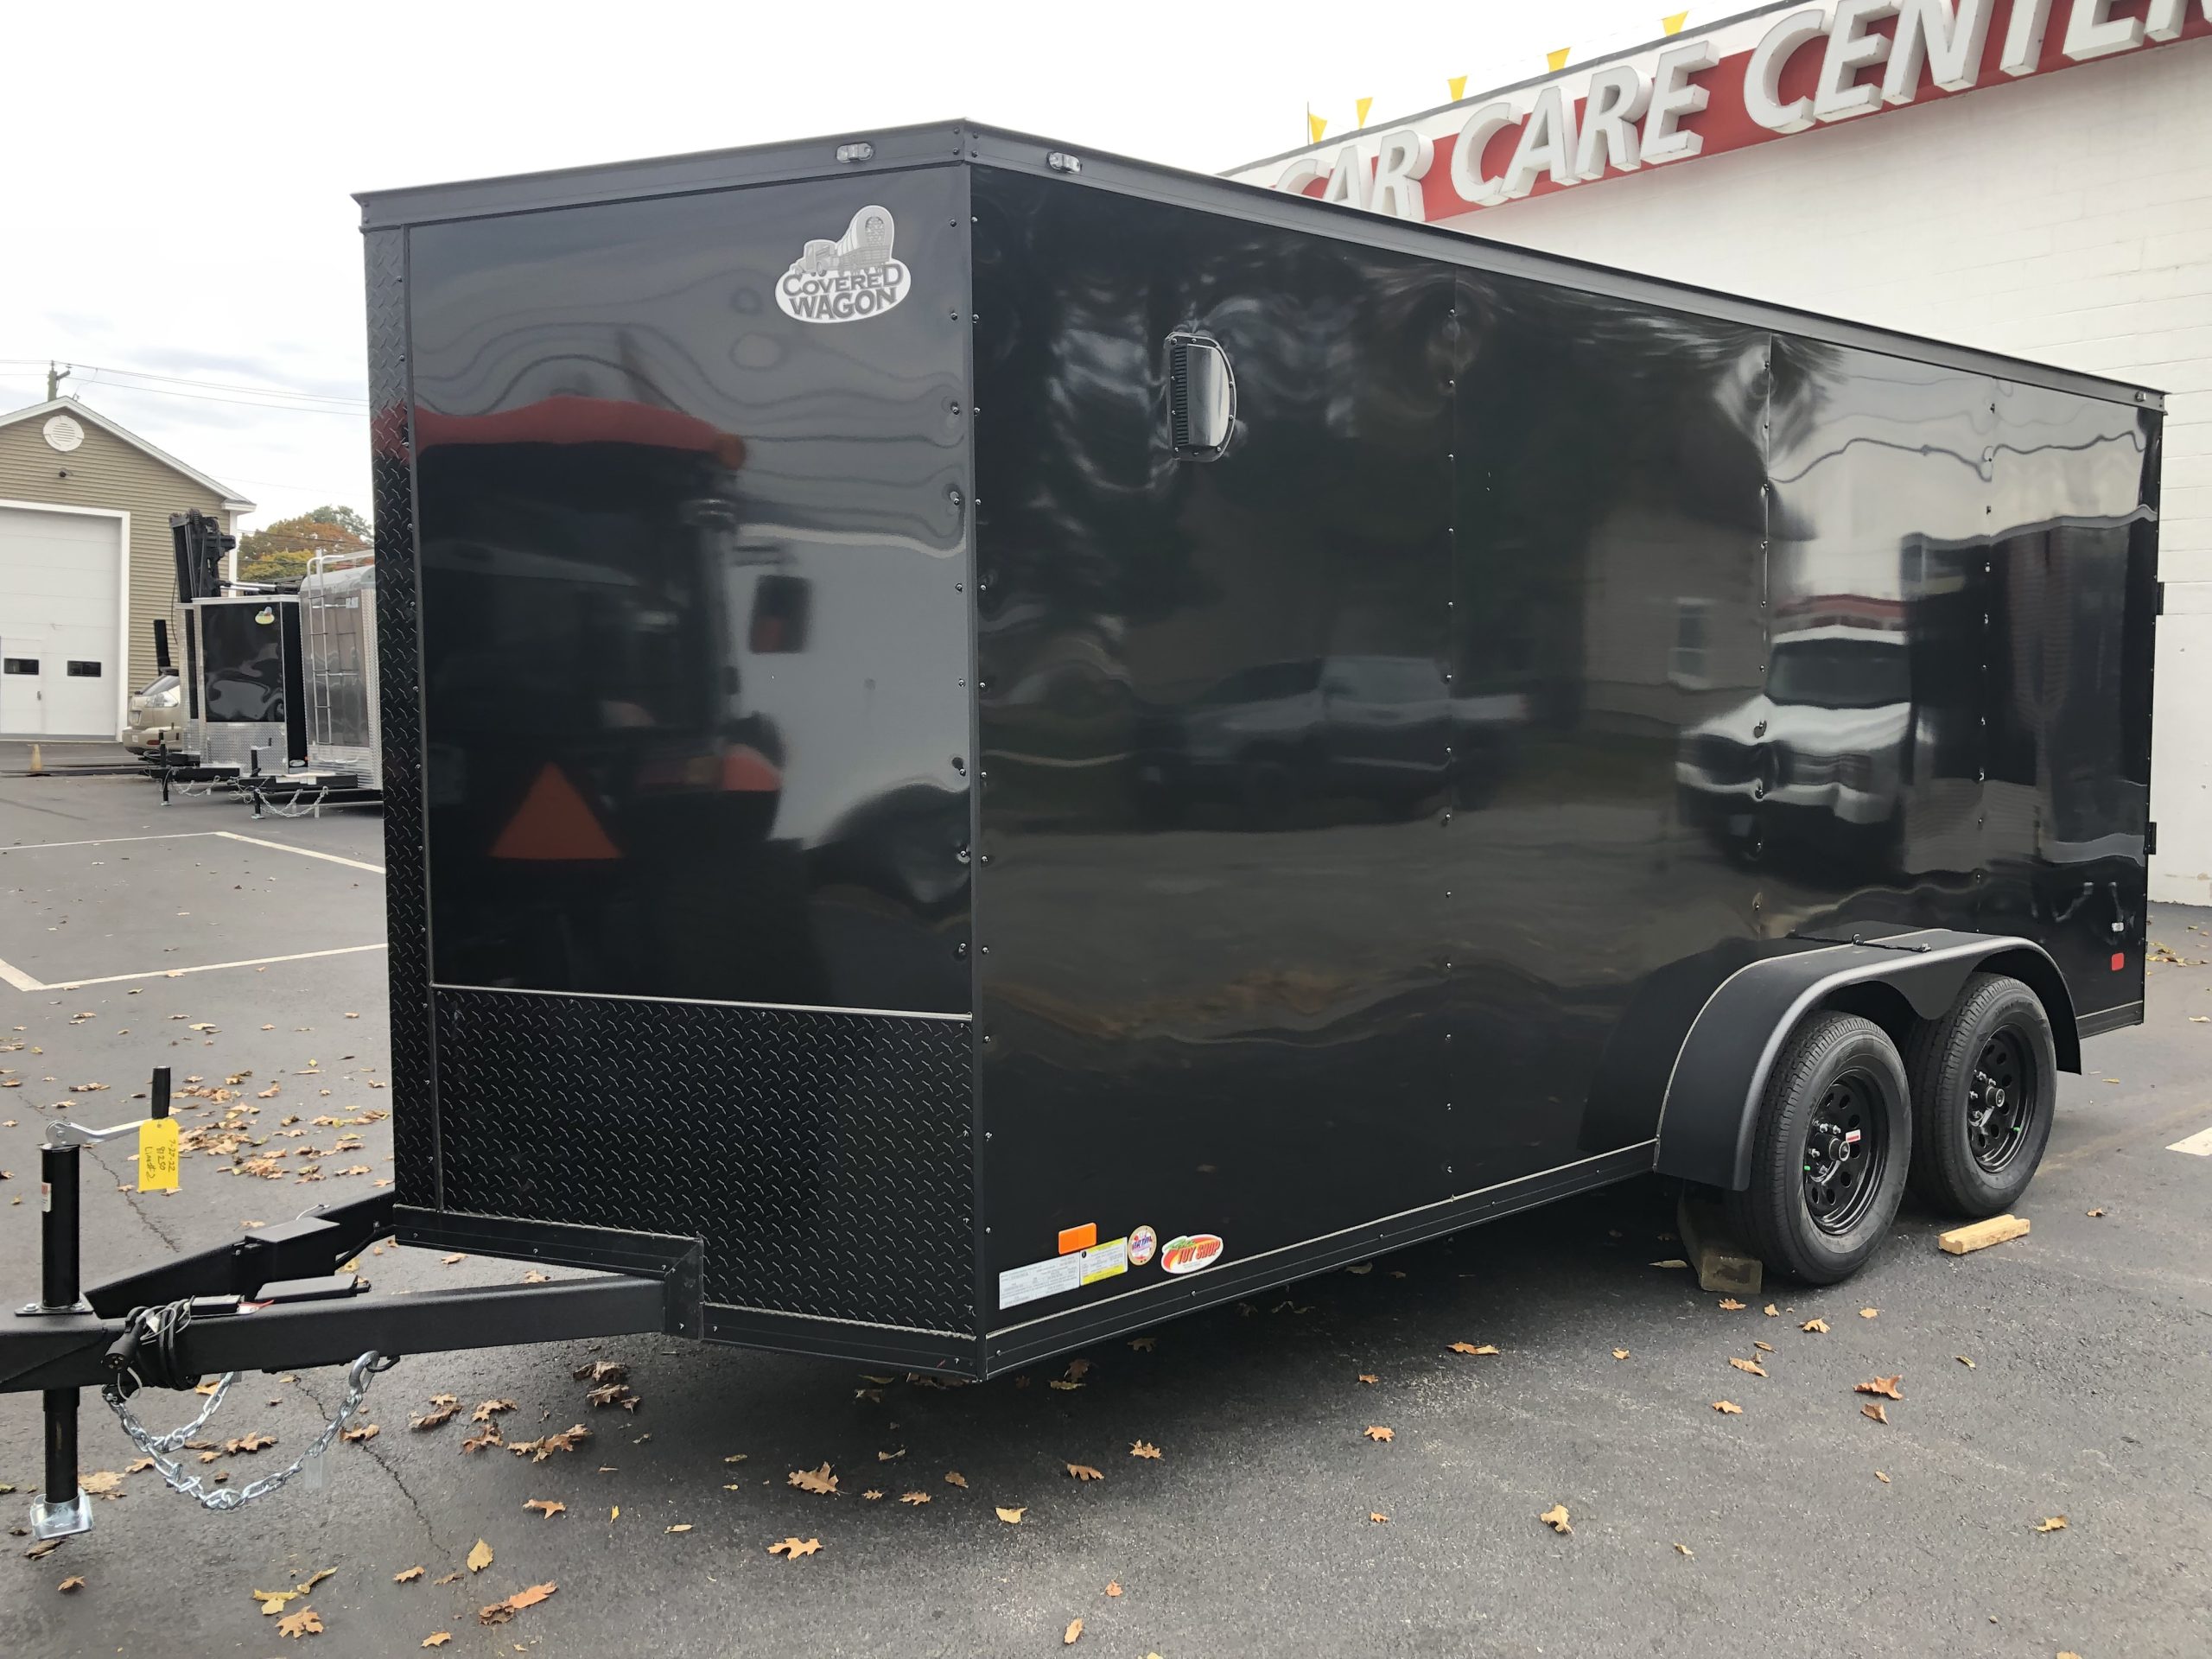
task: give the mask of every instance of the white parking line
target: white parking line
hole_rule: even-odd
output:
[[[143,973],[118,975],[48,984],[29,982],[17,984],[16,988],[27,990],[54,990],[73,989],[99,984],[165,978],[219,969],[263,965],[384,950],[387,945],[379,943],[186,967],[162,969]]]
[[[214,836],[223,832],[199,831],[123,837],[107,837],[48,843],[24,843],[0,847],[0,854],[85,846],[100,846],[126,842],[171,839],[198,838]]]
[[[0,960],[0,982],[4,982],[18,991],[35,991],[45,988],[36,980],[3,960]]]
[[[385,874],[384,867],[335,855],[230,831],[217,831],[213,833],[224,838],[332,862],[379,874]]]
[[[2170,1145],[2168,1150],[2203,1157],[2212,1157],[2212,1127]]]

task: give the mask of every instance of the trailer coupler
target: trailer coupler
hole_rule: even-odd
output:
[[[698,1241],[631,1238],[626,1271],[592,1278],[377,1297],[349,1266],[366,1245],[395,1231],[395,1205],[389,1192],[324,1209],[80,1292],[78,1172],[83,1149],[167,1123],[171,1101],[168,1068],[153,1072],[150,1119],[100,1129],[52,1121],[41,1148],[41,1294],[0,1332],[0,1392],[40,1391],[45,1421],[44,1480],[30,1520],[41,1541],[90,1530],[91,1510],[77,1474],[80,1389],[97,1386],[129,1438],[173,1488],[216,1512],[235,1510],[306,1473],[312,1486],[321,1484],[324,1453],[362,1403],[373,1376],[405,1354],[700,1328]],[[299,1458],[281,1471],[238,1488],[207,1488],[169,1455],[200,1432],[240,1372],[346,1365],[347,1388],[336,1412]],[[208,1373],[220,1379],[196,1416],[181,1428],[158,1433],[142,1424],[130,1403],[145,1389],[195,1389]],[[142,1136],[141,1184],[146,1179],[147,1147],[162,1143]]]

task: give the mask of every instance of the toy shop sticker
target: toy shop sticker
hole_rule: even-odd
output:
[[[1179,1274],[1198,1271],[1211,1265],[1219,1259],[1224,1250],[1224,1242],[1217,1235],[1180,1236],[1168,1242],[1162,1249],[1161,1262],[1164,1271],[1171,1274]]]
[[[1149,1225],[1139,1225],[1132,1230],[1128,1237],[1128,1258],[1130,1267],[1144,1267],[1153,1260],[1159,1246],[1156,1230]]]
[[[781,311],[798,321],[817,324],[848,322],[878,316],[896,307],[909,293],[912,280],[908,268],[893,255],[896,226],[888,209],[872,204],[856,211],[841,239],[810,238],[789,268],[775,283],[775,298]]]

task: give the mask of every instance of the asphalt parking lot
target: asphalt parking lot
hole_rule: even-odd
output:
[[[1871,1270],[1834,1291],[1778,1290],[1729,1310],[1678,1268],[1671,1199],[1655,1181],[1545,1209],[1090,1351],[1072,1389],[1062,1363],[972,1388],[922,1388],[846,1366],[650,1338],[412,1357],[374,1383],[364,1417],[376,1435],[333,1448],[328,1479],[224,1516],[202,1514],[143,1471],[103,1405],[86,1402],[84,1472],[105,1476],[94,1532],[36,1555],[19,1533],[0,1571],[0,1653],[52,1655],[393,1655],[440,1643],[449,1654],[999,1656],[1064,1651],[1122,1656],[1921,1655],[2199,1659],[2212,1645],[2212,1159],[2168,1149],[2212,1125],[2212,913],[2159,907],[2147,1026],[2094,1041],[2024,1205],[2031,1235],[1964,1259],[1936,1250],[1941,1220],[1909,1208]],[[372,813],[257,823],[227,801],[158,801],[129,778],[0,779],[0,1296],[12,1307],[35,1294],[38,1135],[50,1116],[122,1122],[155,1064],[234,1092],[283,1157],[269,1178],[188,1154],[179,1194],[137,1194],[124,1146],[87,1154],[85,1273],[99,1279],[389,1179],[379,823]],[[213,1426],[205,1474],[247,1482],[303,1446],[340,1393],[335,1373],[244,1377]],[[378,1293],[520,1279],[521,1265],[391,1249],[362,1259]],[[18,1528],[41,1468],[35,1399],[0,1395],[0,1503]],[[584,1425],[590,1437],[540,1460],[467,1442],[485,1402],[509,1446]],[[635,1409],[589,1404],[577,1367],[624,1363]],[[479,1610],[546,1584],[558,1589],[492,1625]],[[1899,1377],[1879,1424],[1855,1383]],[[787,1477],[829,1463],[836,1493],[798,1491]],[[794,1560],[766,1551],[787,1536],[822,1544]],[[266,1615],[253,1592],[287,1592],[328,1572]],[[218,1114],[192,1096],[187,1128]]]

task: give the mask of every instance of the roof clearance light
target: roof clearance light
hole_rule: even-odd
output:
[[[841,163],[861,162],[873,159],[875,147],[870,143],[862,141],[841,144],[835,153],[836,161]]]

